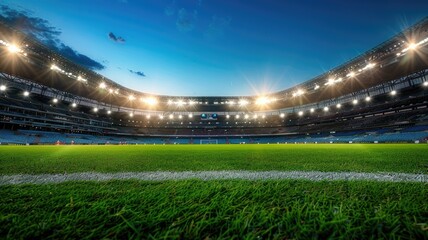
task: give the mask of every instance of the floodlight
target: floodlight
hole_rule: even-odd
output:
[[[310,111],[312,113],[316,110],[313,108],[311,108]]]
[[[189,100],[188,104],[191,105],[197,104],[196,103],[196,102],[192,100]]]
[[[0,85],[0,91],[5,91],[6,89],[6,85]]]
[[[413,50],[415,50],[418,46],[418,45],[414,43],[410,43],[409,42],[408,49]]]
[[[284,118],[285,116],[284,112],[283,114],[282,112],[280,115],[281,118]]]
[[[151,115],[149,114],[145,116],[147,117],[145,118],[150,119],[151,117]]]
[[[246,119],[250,118],[249,117],[249,115],[247,114],[243,117]]]
[[[173,113],[172,115],[171,113],[169,116],[169,119],[173,119],[174,117]]]
[[[239,105],[244,106],[248,104],[248,101],[244,99],[240,99],[242,100],[239,100]]]
[[[322,109],[326,112],[329,111],[329,108],[327,106]]]
[[[159,115],[159,117],[161,120],[165,118],[164,117],[163,115]]]
[[[342,105],[340,103],[336,105],[336,108],[340,109]]]
[[[300,96],[304,94],[304,91],[301,89],[299,89],[295,91],[292,95],[294,97]]]
[[[148,97],[142,100],[144,101],[144,102],[149,105],[156,105],[158,101],[156,98],[152,97]]]
[[[109,91],[110,95],[111,94],[115,91],[114,90],[110,88]]]
[[[135,100],[135,96],[133,95],[129,95],[128,99],[131,101]]]
[[[375,67],[377,65],[374,63],[370,63],[366,65],[362,70],[371,69]]]
[[[256,114],[252,117],[255,119],[259,118],[258,117],[258,115]]]
[[[179,106],[181,106],[185,105],[185,102],[184,101],[180,99],[181,100],[179,100],[175,103]]]
[[[365,99],[366,103],[367,102],[371,101],[371,97],[369,96],[368,95]]]
[[[55,97],[52,101],[54,102],[52,103],[57,103],[58,101],[57,97],[56,99]]]
[[[270,99],[266,97],[260,97],[256,99],[256,104],[261,105],[267,104],[270,103]]]
[[[266,116],[263,114],[262,117],[264,120]]]
[[[226,118],[229,119],[230,117],[230,115],[226,115]]]
[[[99,86],[101,89],[105,89],[107,87],[105,83],[103,82],[101,82]]]
[[[355,99],[351,102],[355,105],[358,104],[358,100],[356,99]]]
[[[73,102],[71,105],[74,109],[77,105],[77,104]]]
[[[107,113],[109,116],[111,114],[111,110],[108,110]]]
[[[303,111],[299,111],[298,114],[299,116],[303,116],[304,112]]]
[[[314,88],[314,90],[316,90],[320,88],[320,87],[317,83]]]
[[[335,82],[335,80],[331,78],[330,79],[329,78],[325,84],[326,85],[333,85]]]
[[[426,86],[424,87],[428,86],[428,81],[425,81],[423,84],[423,86]],[[1,89],[0,88],[0,90],[1,90]]]
[[[96,106],[93,110],[95,113],[98,112],[98,108]]]
[[[238,119],[240,118],[240,115],[236,115],[235,118]]]
[[[57,65],[53,64],[52,64],[50,68],[51,70],[55,70],[56,71],[60,70],[60,69]]]
[[[348,77],[354,77],[356,75],[355,72],[351,72],[346,75]]]
[[[389,93],[393,96],[395,96],[397,94],[396,90],[394,90]]]
[[[189,114],[188,115],[189,118],[193,118],[193,114],[191,113]]]
[[[12,53],[17,53],[22,51],[19,47],[13,44],[11,44],[7,46],[9,52]]]
[[[24,91],[23,93],[24,97],[28,97],[30,95],[29,91]]]

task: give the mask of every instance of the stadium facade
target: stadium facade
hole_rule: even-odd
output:
[[[422,142],[428,139],[428,17],[411,27],[355,58],[319,76],[291,88],[261,96],[202,96],[196,97],[155,95],[132,90],[65,58],[36,40],[2,23],[0,27],[0,143],[30,144],[61,143],[102,144],[132,143],[149,144],[198,143],[318,143],[341,142]]]

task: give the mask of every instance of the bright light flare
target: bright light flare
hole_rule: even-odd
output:
[[[28,97],[30,95],[29,91],[24,91],[23,93],[24,97]]]
[[[6,85],[0,85],[0,91],[5,91],[7,89]]]
[[[129,95],[128,99],[131,101],[134,101],[136,99],[134,95]]]
[[[93,110],[95,113],[98,112],[99,109],[96,107],[94,108],[93,109]]]
[[[268,98],[266,97],[260,97],[258,98],[257,98],[255,103],[258,105],[263,105],[268,104],[272,101]]]
[[[408,48],[410,50],[414,50],[419,46],[417,44],[413,43],[409,43]]]
[[[107,113],[109,115],[112,113],[111,110],[108,110]]]
[[[328,112],[329,110],[329,108],[327,106],[323,108],[324,112]]]
[[[304,93],[305,92],[301,89],[299,89],[295,91],[292,95],[293,97],[297,97],[303,95]]]
[[[52,103],[58,103],[58,99],[56,98],[55,97],[52,101],[54,102]]]
[[[298,114],[298,116],[303,116],[304,112],[303,111],[299,111]]]
[[[158,102],[158,100],[154,97],[146,97],[148,98],[144,98],[143,101],[145,103],[148,105],[151,105],[152,106],[157,104]]]
[[[368,95],[365,99],[366,103],[367,102],[371,101],[371,97],[369,96]]]
[[[340,103],[336,105],[336,108],[340,109],[342,106]]]
[[[355,73],[355,72],[351,72],[346,75],[346,76],[352,78],[353,76],[354,78],[356,74]]]
[[[314,107],[313,109],[312,107],[310,110],[311,113],[314,113],[315,111]]]
[[[427,81],[423,83],[423,86],[427,87],[428,85],[428,81]],[[0,90],[1,90],[1,89],[0,88]]]
[[[77,104],[73,102],[71,105],[73,108],[77,107]]]
[[[240,106],[244,106],[248,104],[250,102],[246,101],[248,100],[242,99],[240,101],[239,99],[239,104]]]
[[[107,86],[105,82],[102,82],[99,84],[99,88],[104,89],[107,87]],[[111,88],[111,90],[112,90],[112,89]]]
[[[355,99],[351,102],[355,105],[359,104],[358,103],[358,100],[356,99]]]
[[[281,113],[280,116],[282,118],[286,117],[285,116],[285,113]]]
[[[22,49],[17,46],[14,44],[9,44],[7,47],[7,48],[10,53],[14,53],[13,54],[22,52]]]
[[[398,91],[394,90],[389,93],[393,96],[394,96],[398,93],[396,92]]]

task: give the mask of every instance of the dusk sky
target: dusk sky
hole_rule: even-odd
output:
[[[47,45],[51,44],[61,51],[71,52],[78,57],[87,57],[80,64],[85,65],[123,86],[144,92],[166,95],[195,96],[218,96],[251,95],[282,90],[317,76],[372,48],[428,15],[428,1],[402,0],[381,1],[373,0],[346,1],[340,0],[321,1],[315,0],[288,1],[284,0],[93,0],[0,0],[0,15],[4,21],[28,18],[29,24],[43,24],[41,28],[27,27],[36,36],[44,36],[43,40]],[[53,36],[53,41],[49,43],[45,36]],[[47,28],[48,34],[42,35]]]

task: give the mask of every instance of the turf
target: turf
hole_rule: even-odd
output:
[[[91,182],[69,183],[49,185],[32,185],[8,186],[0,188],[0,238],[62,239],[66,238],[83,239],[117,238],[170,239],[298,239],[428,239],[428,189],[426,184],[416,183],[340,182],[276,181],[209,181],[189,180],[183,181],[149,182],[133,181],[117,181],[98,183]]]
[[[0,146],[0,174],[11,174],[26,173],[30,174],[47,173],[82,172],[90,171],[101,172],[132,172],[166,170],[177,171],[196,170],[200,171],[217,170],[264,170],[337,171],[372,172],[394,172],[427,173],[428,167],[428,146],[424,144],[343,144],[280,145],[273,144],[269,145],[196,145],[104,146]]]

